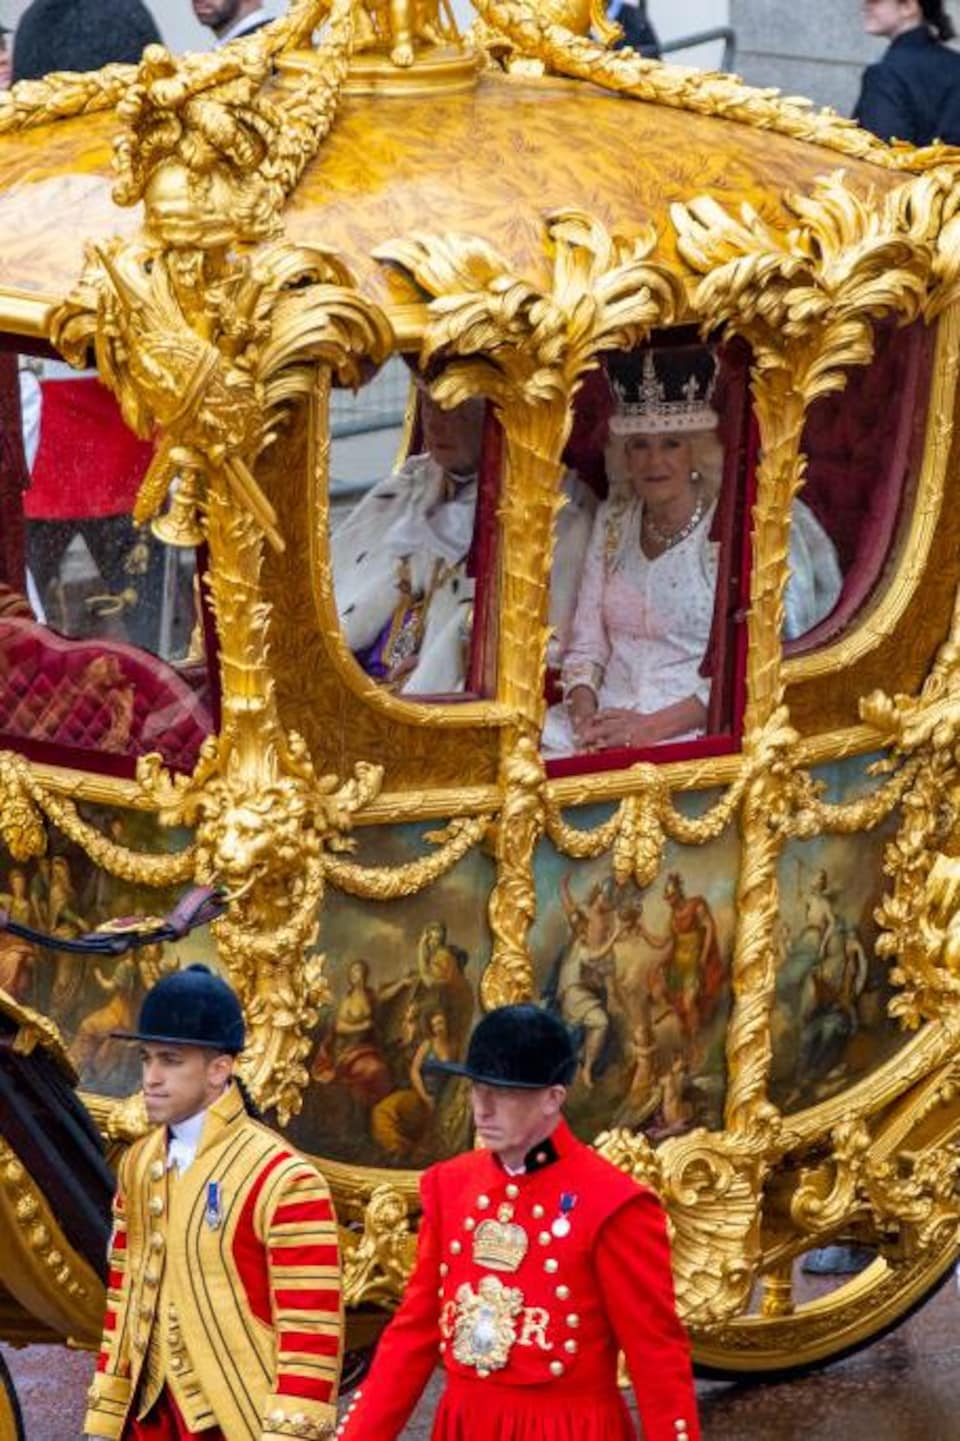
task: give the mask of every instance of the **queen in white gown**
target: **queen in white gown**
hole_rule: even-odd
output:
[[[620,404],[611,424],[611,452],[621,460],[624,474],[596,515],[569,641],[560,672],[564,703],[550,708],[542,736],[547,756],[618,747],[640,748],[702,736],[706,728],[711,681],[701,671],[712,628],[720,546],[711,537],[723,462],[710,403],[715,360],[702,346],[617,357],[611,377]],[[794,506],[790,552],[791,576],[786,599],[785,637],[801,636],[833,609],[843,584],[833,544],[810,510],[799,501]]]

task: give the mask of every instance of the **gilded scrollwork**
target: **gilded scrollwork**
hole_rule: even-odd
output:
[[[791,1215],[796,1225],[808,1234],[825,1235],[865,1218],[882,1233],[908,1226],[915,1247],[933,1247],[955,1235],[960,1221],[960,1202],[957,1195],[957,1155],[952,1144],[916,1152],[901,1147],[894,1155],[885,1154],[862,1119],[852,1118],[838,1126],[830,1138],[830,1156],[826,1164],[806,1170],[792,1198]]]
[[[0,1221],[8,1250],[5,1255],[5,1287],[28,1314],[42,1320],[57,1333],[94,1345],[101,1325],[104,1293],[100,1279],[67,1239],[53,1210],[20,1158],[5,1140],[0,1137]]]
[[[532,858],[543,827],[543,766],[539,754],[548,632],[546,579],[555,519],[561,505],[561,454],[571,426],[571,402],[582,377],[603,350],[636,345],[655,325],[668,323],[683,309],[683,290],[675,274],[653,259],[657,234],[649,228],[631,242],[612,235],[595,218],[570,209],[548,219],[549,289],[512,273],[506,261],[488,243],[472,237],[413,235],[379,247],[378,258],[400,271],[414,296],[430,300],[420,363],[443,369],[430,388],[440,403],[452,405],[473,394],[490,397],[502,422],[506,444],[506,483],[502,507],[503,581],[498,698],[515,720],[501,734],[502,815],[497,831],[498,878],[489,905],[494,954],[481,987],[485,1006],[529,996],[533,977],[527,935],[535,910]]]
[[[777,89],[748,86],[738,76],[646,60],[634,50],[610,51],[608,33],[600,30],[601,43],[587,35],[579,24],[583,8],[572,0],[567,4],[537,4],[532,0],[474,0],[488,38],[488,47],[498,58],[521,59],[557,74],[585,80],[619,94],[694,113],[711,115],[799,139],[848,156],[860,158],[886,168],[911,170],[933,166],[950,156],[949,147],[934,145],[922,151],[906,145],[889,146],[831,109],[817,109],[806,99],[783,96]]]
[[[148,50],[120,110],[128,129],[117,145],[118,202],[144,202],[145,230],[131,242],[115,241],[91,256],[79,286],[51,321],[57,348],[79,365],[92,342],[102,379],[115,391],[128,424],[140,435],[157,435],[156,453],[139,492],[134,517],[142,523],[158,514],[173,483],[184,486],[211,554],[210,595],[220,643],[222,732],[205,743],[193,776],[172,781],[152,761],[141,767],[141,788],[152,788],[161,822],[197,828],[188,861],[196,881],[223,886],[230,898],[229,912],[214,925],[220,952],[247,1009],[251,1035],[243,1069],[259,1100],[285,1120],[299,1105],[309,1033],[326,987],[321,958],[308,959],[324,885],[323,852],[346,848],[353,814],[378,794],[380,767],[358,764],[353,778],[317,777],[302,738],[281,724],[268,658],[271,611],[262,583],[264,542],[283,549],[276,513],[255,474],[258,459],[274,439],[294,403],[309,395],[320,367],[353,385],[389,351],[393,337],[383,314],[353,291],[347,269],[334,255],[279,240],[282,203],[332,122],[350,45],[349,4],[340,0],[331,7],[326,78],[313,76],[273,105],[260,95],[270,50],[238,51],[180,65],[165,50]],[[253,255],[236,253],[238,242],[266,241]]]
[[[401,1193],[390,1184],[382,1183],[374,1188],[364,1207],[362,1231],[341,1230],[344,1277],[344,1302],[350,1306],[369,1305],[394,1306],[402,1295],[413,1265],[415,1242],[406,1201]]]
[[[772,1107],[766,1107],[759,1115],[751,1138],[697,1131],[665,1141],[655,1152],[643,1135],[618,1130],[600,1136],[595,1143],[603,1156],[657,1192],[669,1215],[672,1258],[679,1311],[687,1325],[705,1330],[741,1312],[750,1294],[760,1253],[761,1190],[770,1155],[776,1148],[779,1119]]]
[[[130,64],[112,64],[92,72],[55,72],[37,80],[21,81],[0,95],[0,135],[74,116],[93,113],[115,107],[138,81],[138,66]],[[208,84],[210,75],[235,77],[244,73],[266,73],[272,58],[285,51],[307,43],[322,19],[337,7],[328,0],[293,0],[286,13],[269,26],[231,43],[223,51],[189,57],[179,68],[177,79]],[[151,47],[156,56],[164,47]]]

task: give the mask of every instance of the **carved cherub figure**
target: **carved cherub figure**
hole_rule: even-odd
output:
[[[356,0],[354,11],[355,35],[354,50],[358,51],[387,46],[392,64],[404,68],[413,65],[417,41],[425,45],[458,44],[460,38],[447,0]],[[441,20],[441,6],[446,12]]]

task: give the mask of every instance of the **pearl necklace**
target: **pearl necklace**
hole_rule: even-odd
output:
[[[705,511],[705,503],[702,494],[698,499],[693,512],[687,521],[674,532],[666,532],[660,528],[645,509],[643,513],[643,525],[651,539],[664,550],[673,548],[692,534],[702,519]]]

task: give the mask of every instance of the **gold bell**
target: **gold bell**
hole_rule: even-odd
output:
[[[151,522],[151,531],[161,541],[174,547],[195,548],[205,539],[198,517],[199,495],[196,472],[191,470],[183,471],[172,490],[169,509]]]

